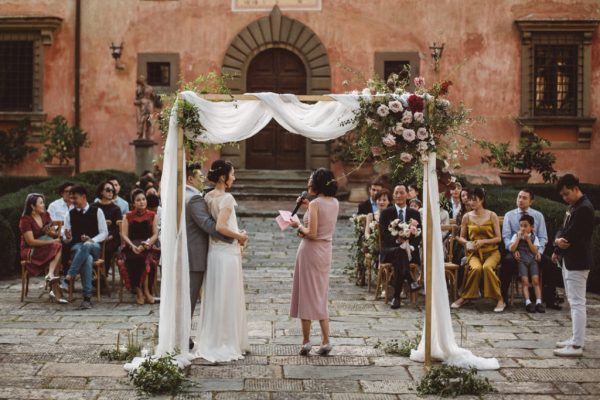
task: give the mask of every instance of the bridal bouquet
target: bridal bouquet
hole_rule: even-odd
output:
[[[418,223],[415,219],[411,219],[407,222],[403,222],[399,219],[395,219],[389,225],[388,229],[392,236],[404,239],[408,239],[412,237],[417,237],[421,235],[421,231],[418,227]]]

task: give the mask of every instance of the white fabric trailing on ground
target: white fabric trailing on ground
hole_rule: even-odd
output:
[[[433,229],[432,236],[432,288],[431,353],[432,359],[443,361],[447,364],[454,365],[465,368],[476,368],[480,370],[488,370],[499,369],[499,364],[496,358],[484,358],[473,355],[471,351],[459,347],[456,343],[452,323],[445,277],[444,258],[439,208],[439,195],[438,180],[436,170],[436,154],[432,153],[424,166],[424,180],[423,197],[424,201],[422,226],[424,263],[426,259],[427,216],[428,208],[425,203],[429,197]],[[417,349],[411,351],[410,359],[414,361],[425,362],[425,330],[423,329],[422,339]]]

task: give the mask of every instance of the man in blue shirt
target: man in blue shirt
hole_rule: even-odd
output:
[[[520,256],[518,252],[510,253],[510,247],[511,239],[520,229],[519,221],[522,215],[530,215],[534,220],[534,232],[540,243],[540,253],[543,253],[548,242],[548,238],[545,221],[543,214],[531,207],[534,200],[534,195],[531,189],[525,188],[518,193],[516,204],[517,208],[510,211],[505,214],[502,228],[502,237],[504,245],[508,253],[503,260],[500,272],[501,288],[501,293],[506,303],[509,301],[508,290],[513,277],[517,271],[517,261]],[[543,282],[544,288],[542,298],[550,308],[560,308],[556,302],[555,295],[556,280],[551,272],[553,265],[547,256],[543,256],[540,265],[544,278]]]

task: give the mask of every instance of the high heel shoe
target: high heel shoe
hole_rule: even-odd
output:
[[[308,356],[312,348],[312,344],[309,342],[303,344],[299,353],[299,355],[304,356]]]
[[[143,293],[141,289],[137,288],[136,289],[136,303],[140,305],[146,304],[145,303],[145,298]]]
[[[148,291],[144,291],[144,293],[145,299],[148,304],[153,304],[155,303],[155,299]]]
[[[326,356],[331,352],[332,348],[332,347],[331,343],[327,343],[326,345],[321,345],[318,351],[317,352],[318,355],[322,356]]]
[[[52,281],[60,279],[60,277],[59,276],[55,276],[49,273],[45,276],[45,280],[48,282],[52,282]]]

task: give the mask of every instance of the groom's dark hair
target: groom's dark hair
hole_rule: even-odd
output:
[[[194,163],[188,163],[186,167],[186,178],[192,176],[195,170],[200,170],[202,169],[201,164],[197,162],[192,162]]]

